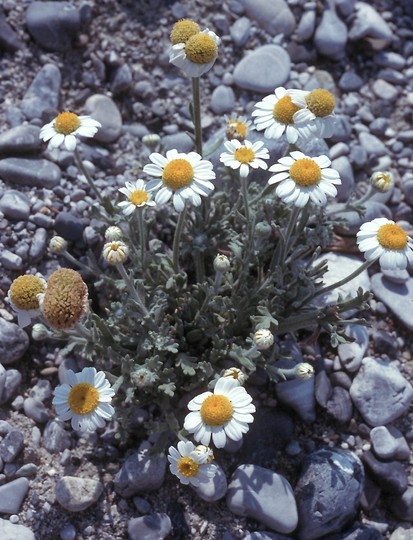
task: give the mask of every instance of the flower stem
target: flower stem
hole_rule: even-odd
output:
[[[74,151],[75,160],[81,172],[82,172],[86,179],[90,187],[97,197],[103,206],[105,207],[105,202],[102,197],[100,193],[96,187],[89,173],[83,163],[80,157],[77,146]]]
[[[192,77],[192,87],[193,109],[193,118],[195,130],[195,145],[197,153],[202,156],[202,139],[201,116],[200,93],[200,77]]]
[[[179,215],[174,237],[173,244],[173,266],[175,273],[179,273],[179,252],[180,240],[182,233],[185,219],[187,210],[186,205],[183,210]]]
[[[148,310],[147,310],[141,297],[135,287],[131,279],[127,273],[123,263],[117,263],[116,267],[124,281],[126,286],[130,292],[131,296],[139,306],[144,315],[148,315]]]
[[[143,209],[138,209],[137,214],[138,228],[139,238],[141,257],[141,263],[143,269],[145,265],[146,242],[143,214]]]
[[[243,197],[244,205],[245,216],[247,221],[247,227],[250,227],[250,213],[248,197],[248,192],[247,177],[241,177],[240,179],[241,183],[242,197]]]
[[[356,270],[346,277],[328,286],[324,287],[320,289],[314,293],[311,299],[321,295],[337,288],[349,282],[371,266],[373,264],[377,261],[373,260],[371,261],[366,261],[357,268]]]

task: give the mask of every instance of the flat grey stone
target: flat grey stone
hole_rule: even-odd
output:
[[[254,20],[267,32],[271,35],[274,36],[281,33],[288,37],[294,30],[296,25],[294,16],[285,0],[273,0],[269,2],[266,0],[240,0],[240,3],[244,8],[249,18]]]
[[[315,384],[314,377],[304,380],[298,378],[293,380],[281,381],[276,384],[276,395],[280,402],[294,410],[303,421],[311,423],[316,419],[315,398]]]
[[[18,35],[11,27],[8,23],[6,17],[2,8],[0,8],[0,50],[14,52],[20,49],[23,45],[23,44]]]
[[[132,81],[132,73],[130,68],[126,63],[119,66],[116,70],[115,74],[111,83],[111,90],[113,95],[116,96],[126,91],[131,87]]]
[[[236,46],[241,47],[248,41],[250,34],[250,30],[251,26],[250,21],[247,17],[240,17],[231,25],[230,30],[230,34],[233,41]]]
[[[345,225],[336,226],[335,230],[341,235],[354,237],[359,230],[362,224],[368,221],[371,221],[378,217],[385,217],[388,219],[392,219],[392,213],[388,205],[372,200],[370,200],[365,203],[365,214],[362,216],[355,211],[350,211],[342,213],[338,212],[334,216],[345,221]]]
[[[9,520],[0,518],[0,537],[3,540],[36,540],[33,532],[29,528],[22,525],[16,524],[11,523]]]
[[[326,3],[322,14],[321,20],[318,25],[313,40],[316,48],[319,53],[335,60],[341,59],[345,54],[345,48],[347,41],[347,26],[336,14],[334,9]]]
[[[381,156],[385,155],[388,151],[386,145],[377,137],[368,132],[361,132],[359,135],[359,140],[362,147],[366,150],[369,155],[376,156]]]
[[[17,391],[20,385],[22,379],[22,375],[18,370],[14,369],[10,369],[6,371],[6,379],[4,385],[3,391],[0,397],[0,405],[5,403],[11,399]]]
[[[44,65],[36,75],[29,88],[25,94],[21,103],[21,109],[26,118],[30,120],[36,118],[41,118],[43,113],[48,109],[57,110],[59,105],[60,96],[61,76],[59,68],[54,64],[49,63]],[[39,4],[45,4],[42,2],[36,2]]]
[[[19,478],[0,486],[0,513],[15,514],[19,513],[22,503],[29,489],[29,482],[27,478]]]
[[[65,476],[56,483],[55,490],[56,499],[63,508],[71,512],[81,512],[93,505],[99,498],[103,490],[103,486],[102,483],[96,480],[88,478],[82,478],[70,476]]]
[[[11,220],[18,221],[27,221],[29,217],[30,213],[31,204],[29,198],[25,194],[13,189],[8,189],[10,190],[6,190],[0,200],[0,210],[6,218]]]
[[[40,150],[43,145],[39,136],[40,130],[38,126],[27,124],[14,127],[0,134],[0,154],[17,154],[28,153]]]
[[[315,30],[316,20],[316,7],[314,3],[309,9],[305,9],[302,15],[296,30],[296,40],[299,42],[303,42],[310,39],[313,35]]]
[[[409,278],[405,283],[397,284],[386,279],[383,274],[379,273],[373,275],[371,278],[371,289],[377,299],[381,300],[393,313],[409,330],[413,330],[413,303],[407,300],[412,298],[413,294],[413,278]]]
[[[369,343],[369,334],[367,328],[361,325],[349,325],[345,331],[348,336],[354,339],[354,341],[342,344],[339,344],[337,350],[341,365],[347,372],[352,373],[358,371]]]
[[[35,232],[31,240],[30,248],[29,253],[30,260],[34,262],[38,261],[45,253],[47,249],[48,237],[47,232],[45,228],[39,227]]]
[[[101,94],[95,94],[87,99],[85,106],[86,113],[90,115],[95,120],[99,121],[102,125],[98,130],[94,138],[94,140],[105,143],[111,143],[117,140],[121,134],[122,124],[122,118],[119,109],[113,100],[108,96]]]
[[[0,318],[0,357],[3,365],[9,365],[19,360],[24,354],[28,348],[29,344],[29,338],[26,332],[19,327],[18,325]]]
[[[53,188],[59,184],[61,177],[61,170],[57,165],[45,159],[34,159],[10,157],[0,160],[0,178],[7,179],[8,182],[26,186],[44,188]]]
[[[223,85],[218,85],[214,90],[212,94],[211,99],[210,107],[214,113],[219,114],[229,113],[234,110],[235,104],[235,96],[234,92],[231,87]]]
[[[3,249],[0,253],[0,264],[5,268],[9,270],[21,270],[23,267],[23,260],[21,256],[7,249]]]
[[[406,440],[403,436],[402,433],[393,426],[377,426],[372,429],[370,433],[370,437],[374,454],[380,459],[386,460],[393,459],[408,459],[410,455],[410,451],[409,446]]]
[[[341,185],[337,185],[337,195],[336,200],[340,202],[346,202],[349,198],[355,187],[355,182],[353,170],[351,162],[347,156],[341,156],[331,161],[331,168],[335,169],[339,173],[341,181]]]
[[[162,540],[168,536],[172,529],[172,524],[168,515],[164,513],[157,513],[131,519],[128,523],[128,532],[130,540]]]
[[[70,447],[71,440],[71,436],[69,432],[65,430],[62,422],[56,419],[49,422],[46,426],[43,435],[43,442],[44,446],[48,452],[52,454],[62,452],[66,449]]]
[[[348,391],[340,386],[335,386],[331,396],[327,403],[326,409],[328,413],[334,417],[337,422],[344,424],[348,423],[352,419],[353,408],[351,400]]]
[[[356,41],[364,38],[368,40],[375,50],[380,50],[393,41],[395,37],[390,27],[373,6],[365,2],[359,2],[356,2],[354,15],[349,32],[349,40]]]
[[[361,458],[364,464],[372,476],[374,481],[381,487],[384,492],[395,494],[401,494],[405,492],[408,486],[408,476],[404,466],[398,461],[382,461],[375,458],[372,452],[368,451],[363,453]]]
[[[38,399],[33,397],[29,397],[24,400],[24,411],[27,416],[32,419],[36,422],[41,423],[46,423],[49,419],[49,415],[48,411],[43,403]]]
[[[0,443],[0,457],[5,463],[9,463],[13,462],[23,449],[24,441],[24,436],[22,432],[16,429],[13,429],[8,433]]]
[[[291,486],[285,478],[269,469],[249,464],[239,466],[232,475],[227,494],[227,505],[230,511],[238,515],[249,517],[278,532],[288,534],[296,529],[298,522],[298,518],[295,500]]]

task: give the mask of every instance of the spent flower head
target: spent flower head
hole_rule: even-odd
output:
[[[387,192],[391,190],[394,186],[394,181],[393,177],[391,173],[387,171],[388,172],[377,171],[372,174],[370,178],[370,182],[372,186],[376,191],[383,192]]]
[[[97,372],[94,367],[86,367],[79,373],[74,373],[71,369],[67,373],[67,383],[58,386],[54,391],[53,405],[60,420],[65,421],[70,420],[73,429],[77,431],[94,431],[105,426],[105,422],[111,419],[115,412],[113,407],[110,403],[115,393],[105,375],[103,371]]]
[[[108,263],[112,265],[116,265],[125,262],[128,257],[129,253],[129,249],[126,243],[120,240],[113,240],[115,241],[110,241],[104,244],[102,253],[104,260]]]
[[[238,368],[234,367],[233,367],[226,369],[223,374],[222,377],[231,379],[235,380],[238,384],[242,386],[246,381],[247,380],[247,376],[243,371]]]
[[[93,119],[89,116],[79,116],[72,112],[67,111],[61,113],[51,122],[42,127],[40,131],[40,137],[44,142],[49,141],[49,148],[59,148],[63,143],[68,151],[75,151],[78,136],[87,137],[93,137],[101,126],[100,122]]]
[[[231,140],[235,139],[241,142],[245,140],[248,136],[249,132],[255,129],[252,124],[252,120],[248,120],[243,116],[238,116],[233,114],[229,117],[225,116],[226,121],[227,125],[225,134],[227,139]]]
[[[324,88],[319,88],[311,91],[293,90],[291,96],[293,103],[300,108],[294,115],[293,119],[296,124],[308,131],[308,137],[312,134],[320,138],[324,138],[331,137],[334,131],[335,121],[335,116],[334,112],[335,104],[335,99],[333,94]]]
[[[298,207],[304,207],[310,199],[314,204],[323,206],[327,204],[327,196],[334,196],[338,194],[335,185],[341,185],[339,174],[336,170],[329,168],[331,161],[327,156],[309,157],[298,151],[294,151],[287,156],[279,159],[277,163],[269,168],[269,171],[275,173],[268,181],[268,185],[277,184],[276,193],[286,204],[292,204]]]
[[[215,179],[215,174],[211,162],[204,160],[197,152],[181,153],[174,149],[166,152],[166,158],[158,153],[153,153],[148,157],[152,163],[144,166],[143,171],[150,176],[156,177],[156,179],[149,181],[145,187],[148,192],[156,191],[155,200],[155,204],[165,204],[172,196],[174,208],[179,212],[183,212],[186,200],[188,200],[195,206],[201,205],[201,196],[207,196],[215,187],[211,180]]]
[[[245,388],[241,386],[232,378],[222,377],[216,382],[213,393],[208,391],[197,396],[188,403],[188,408],[191,412],[185,417],[184,427],[189,433],[193,433],[195,440],[209,446],[211,439],[217,448],[222,448],[226,445],[227,439],[238,441],[242,439],[242,435],[249,431],[249,424],[254,421],[252,415],[255,411],[251,396],[246,392]]]
[[[358,247],[365,257],[367,261],[374,261],[378,259],[381,267],[384,270],[406,269],[406,266],[413,266],[413,241],[401,227],[393,221],[386,218],[377,218],[369,222],[363,224],[357,234],[357,241]]]
[[[32,319],[38,317],[40,313],[40,307],[38,297],[38,295],[44,293],[46,289],[46,282],[43,278],[33,275],[22,275],[15,279],[12,283],[8,292],[7,298],[10,305],[17,316],[19,326],[24,327],[30,324]]]
[[[263,160],[269,158],[269,154],[267,149],[263,148],[264,144],[261,140],[253,143],[245,139],[242,143],[238,140],[234,139],[223,143],[227,151],[220,154],[220,160],[224,165],[234,169],[240,169],[240,176],[244,178],[247,177],[251,168],[255,169],[260,168],[266,170],[268,166]]]
[[[175,23],[170,34],[170,39],[173,46],[179,43],[186,43],[191,36],[198,34],[201,30],[199,24],[192,20],[183,18],[185,19],[181,19]]]
[[[197,451],[195,445],[191,442],[178,441],[177,449],[172,445],[169,450],[168,460],[170,464],[170,469],[171,473],[178,477],[181,483],[186,485],[190,484],[197,488],[202,482],[206,482],[215,475],[217,468],[214,464],[207,462],[207,457],[204,452]]]
[[[201,32],[194,33],[184,42],[180,42],[172,45],[169,55],[170,62],[179,68],[190,77],[194,78],[199,77],[211,69],[214,64],[218,54],[218,47],[221,41],[219,37],[213,32],[208,29],[206,29]]]
[[[127,216],[135,212],[136,208],[141,208],[145,206],[154,206],[155,202],[151,200],[151,195],[146,189],[146,185],[144,181],[139,179],[134,182],[126,182],[124,187],[118,190],[127,197],[127,201],[122,201],[118,204],[121,208],[123,213]]]

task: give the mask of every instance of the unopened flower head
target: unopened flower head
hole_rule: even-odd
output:
[[[169,451],[168,460],[170,464],[170,469],[171,473],[178,477],[181,483],[187,485],[189,484],[193,486],[198,487],[202,482],[206,482],[215,475],[217,468],[214,464],[207,462],[204,455],[197,451],[195,445],[191,442],[178,441],[177,448],[170,446]]]
[[[218,52],[218,46],[221,40],[216,34],[208,29],[190,36],[186,42],[181,42],[174,44],[171,48],[169,55],[170,62],[181,69],[190,77],[199,77],[211,69],[215,62]]]
[[[101,371],[98,373],[94,367],[86,367],[79,373],[75,373],[69,369],[67,373],[67,383],[58,386],[54,391],[53,405],[60,420],[65,421],[70,420],[73,429],[77,431],[86,431],[91,432],[97,429],[105,426],[105,422],[111,419],[115,412],[113,407],[110,403],[115,393],[111,387],[109,382],[105,377],[105,373]]]
[[[299,126],[305,126],[305,129],[309,128],[313,134],[321,138],[331,137],[333,133],[335,124],[335,116],[334,112],[335,104],[335,99],[333,94],[324,88],[320,88],[310,91],[306,91],[298,90],[292,91],[292,102],[300,108],[294,115],[294,122]]]
[[[151,195],[146,189],[146,185],[144,181],[139,179],[134,182],[126,182],[124,187],[118,190],[127,197],[127,201],[122,201],[118,204],[121,208],[123,213],[128,216],[132,214],[137,208],[141,208],[145,206],[154,206],[155,202],[151,200]]]
[[[255,332],[254,337],[254,342],[257,348],[261,350],[265,350],[271,348],[274,343],[274,336],[269,329],[260,329]]]
[[[386,218],[376,218],[370,222],[364,223],[357,234],[357,243],[360,250],[364,255],[367,261],[374,261],[378,259],[381,267],[384,270],[406,269],[406,266],[413,266],[413,241],[401,227],[393,221]]]
[[[63,143],[68,151],[75,151],[78,136],[87,137],[93,137],[101,126],[100,122],[93,119],[89,116],[79,116],[74,113],[66,111],[61,113],[51,122],[42,127],[40,131],[40,138],[44,141],[49,141],[49,148],[51,149],[60,147]]]
[[[291,96],[291,90],[287,90],[282,87],[277,87],[273,94],[267,96],[255,105],[255,110],[251,113],[254,118],[255,128],[259,131],[264,130],[264,136],[270,139],[279,139],[285,134],[287,141],[291,144],[295,144],[300,136],[306,135],[306,132],[301,133],[301,127],[299,130],[296,124],[294,118],[295,113],[301,109],[299,105],[293,103]]]
[[[60,330],[65,330],[69,329],[82,320],[89,310],[88,299],[88,289],[80,274],[74,270],[67,268],[61,268],[52,273],[47,282],[47,288],[45,293],[39,296],[41,310],[48,325],[53,328]]]
[[[155,374],[145,367],[141,367],[131,372],[130,377],[131,381],[136,387],[141,388],[148,387],[152,386],[157,379],[157,377]]]
[[[240,369],[235,367],[232,367],[225,370],[222,376],[225,378],[228,378],[233,379],[238,382],[239,385],[243,385],[246,382],[247,378],[246,374],[241,370]]]
[[[195,452],[198,453],[203,463],[210,463],[214,460],[214,456],[213,451],[210,447],[202,444],[195,447]]]
[[[232,140],[235,139],[241,142],[246,139],[250,131],[254,130],[251,120],[247,120],[244,116],[240,116],[232,115],[230,118],[226,117],[227,125],[226,131],[225,133],[228,140]]]
[[[68,246],[67,242],[63,237],[59,236],[56,236],[52,237],[49,243],[49,248],[51,252],[56,253],[62,253],[66,251]]]
[[[204,160],[197,152],[181,153],[174,149],[166,152],[166,158],[158,153],[153,153],[148,157],[152,163],[144,166],[143,171],[147,174],[157,178],[146,183],[146,190],[149,192],[156,191],[155,199],[155,203],[160,205],[166,203],[172,196],[174,208],[179,212],[183,212],[187,199],[195,206],[201,205],[201,196],[207,196],[215,187],[211,180],[215,179],[215,174],[211,162]]]
[[[264,238],[268,238],[270,237],[272,232],[272,228],[271,225],[267,222],[260,222],[255,225],[255,233],[260,237]]]
[[[109,242],[121,240],[124,237],[123,232],[119,227],[115,226],[111,226],[106,229],[106,230],[104,235],[106,240]]]
[[[231,267],[230,261],[229,260],[227,256],[222,254],[218,254],[215,258],[213,263],[214,269],[217,273],[218,272],[224,273],[229,271]]]
[[[372,174],[370,180],[371,184],[376,191],[383,192],[387,192],[391,190],[394,186],[394,181],[391,173],[387,171],[388,172],[377,171]]]
[[[214,388],[214,393],[207,391],[193,398],[188,404],[188,408],[191,412],[186,417],[184,423],[184,429],[193,434],[195,440],[205,445],[209,445],[211,438],[216,448],[223,448],[226,444],[227,438],[236,441],[241,440],[243,435],[249,430],[249,424],[254,421],[252,415],[255,411],[251,396],[246,391],[244,387],[239,385],[233,378],[221,377],[217,382]]]
[[[266,170],[268,166],[263,160],[269,158],[269,154],[267,149],[263,148],[264,144],[261,140],[253,143],[245,139],[242,144],[239,140],[234,139],[223,143],[227,151],[220,154],[220,160],[224,165],[234,169],[240,169],[240,176],[243,178],[247,177],[251,168],[255,169],[260,168]]]
[[[158,134],[150,133],[151,134],[147,134],[142,137],[142,143],[146,145],[150,150],[154,150],[158,145],[161,139],[159,135]]]
[[[309,157],[298,151],[292,151],[290,155],[279,159],[278,163],[270,167],[268,171],[276,173],[268,181],[268,185],[277,184],[276,193],[286,204],[292,204],[298,207],[304,207],[310,201],[317,205],[323,206],[327,204],[327,196],[333,196],[337,195],[337,190],[335,186],[341,184],[339,173],[335,170],[329,167],[331,161],[327,156]]]
[[[173,46],[179,43],[186,43],[191,36],[198,34],[201,30],[199,24],[194,21],[190,19],[181,19],[175,23],[170,34],[170,39]]]
[[[298,364],[297,365],[295,369],[297,377],[304,380],[309,379],[314,376],[314,369],[312,365],[308,363],[303,362]]]
[[[42,341],[46,339],[50,336],[50,332],[49,331],[45,325],[41,323],[37,323],[33,325],[32,330],[32,336],[33,340],[38,341]]]
[[[40,313],[40,309],[38,295],[44,293],[46,289],[46,282],[43,278],[33,275],[22,275],[15,279],[12,283],[8,292],[8,301],[17,316],[19,326],[24,327],[29,325],[32,319],[37,317]]]
[[[104,243],[102,254],[105,261],[112,265],[119,264],[125,262],[128,257],[129,253],[129,249],[125,242],[119,240],[111,241],[105,244]]]

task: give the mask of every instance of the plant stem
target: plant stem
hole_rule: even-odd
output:
[[[322,288],[315,292],[312,297],[311,300],[316,297],[328,292],[343,285],[347,283],[356,277],[369,267],[377,261],[375,260],[371,261],[366,261],[362,264],[353,272],[348,276],[328,286]]]
[[[138,228],[139,238],[141,257],[141,263],[143,269],[145,266],[146,240],[143,215],[143,209],[137,209],[137,214]]]
[[[248,192],[247,177],[241,177],[240,179],[241,183],[242,197],[243,197],[244,205],[245,216],[247,221],[247,227],[250,227],[251,223],[250,222],[250,213],[248,197]]]
[[[290,217],[285,236],[285,241],[284,248],[281,261],[281,264],[283,264],[288,253],[290,246],[290,241],[292,233],[297,223],[298,216],[300,212],[301,208],[294,206],[291,212]]]
[[[184,208],[179,215],[174,237],[173,244],[173,266],[175,273],[179,273],[179,253],[180,239],[181,237],[187,210],[186,204]]]
[[[83,163],[80,157],[77,146],[74,151],[75,160],[81,172],[82,172],[86,179],[90,187],[97,197],[103,206],[105,207],[105,203],[100,193],[96,187],[89,173]]]
[[[116,267],[124,281],[126,286],[130,292],[131,296],[139,306],[144,315],[148,315],[148,310],[147,310],[141,297],[135,287],[131,279],[127,273],[123,263],[117,263]]]
[[[193,119],[195,130],[195,145],[197,153],[202,156],[202,138],[201,117],[200,94],[200,77],[192,77],[192,87],[193,109],[193,113],[194,117]]]

